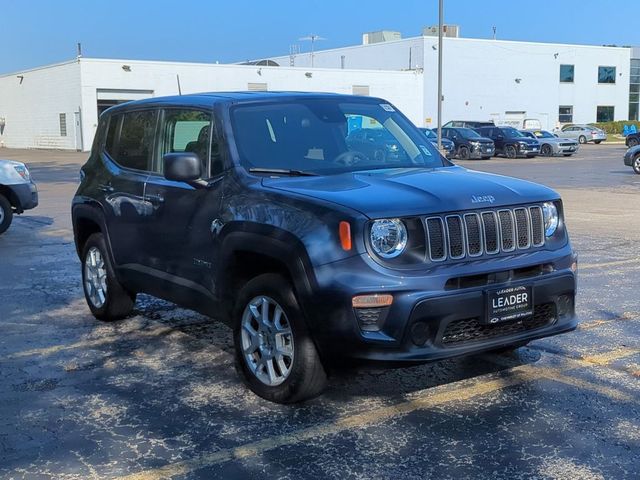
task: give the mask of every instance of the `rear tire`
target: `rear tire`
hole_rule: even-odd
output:
[[[553,150],[551,146],[547,144],[544,144],[541,149],[541,152],[542,156],[549,157],[551,157],[553,154]]]
[[[136,295],[129,292],[120,284],[116,277],[103,234],[95,233],[89,237],[84,246],[82,256],[82,283],[86,301],[93,315],[98,319],[104,321],[112,321],[122,319],[131,313],[135,304]]]
[[[580,135],[578,140],[580,144],[586,144],[587,142],[587,140],[585,136],[584,135]]]
[[[300,402],[317,396],[324,390],[327,380],[327,376],[290,282],[279,274],[263,274],[249,281],[238,294],[233,316],[234,325],[235,362],[237,371],[241,374],[247,386],[257,395],[272,402],[285,404]]]
[[[4,196],[0,194],[0,234],[2,234],[8,229],[12,222],[13,216],[13,212],[12,207],[8,199]]]

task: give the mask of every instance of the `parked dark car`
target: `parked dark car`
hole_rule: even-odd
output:
[[[636,133],[633,133],[626,136],[625,141],[626,146],[630,148],[635,146],[640,145],[640,132]]]
[[[629,148],[624,157],[624,165],[631,166],[636,174],[640,174],[640,145],[636,145],[636,146]]]
[[[529,158],[534,157],[540,152],[540,144],[536,139],[530,138],[524,135],[513,127],[504,126],[498,127],[483,127],[476,129],[479,134],[488,138],[492,139],[495,144],[495,155],[501,154],[509,158],[525,157]]]
[[[492,157],[495,152],[494,142],[488,138],[480,136],[477,132],[469,128],[459,128],[442,128],[442,136],[452,141],[455,146],[455,156],[461,160],[476,159],[487,159]]]
[[[447,158],[452,158],[455,153],[455,145],[452,141],[448,139],[443,136],[441,139],[442,148],[444,149]],[[437,148],[437,133],[430,129],[426,128],[419,128],[420,131],[424,133],[432,144]]]
[[[321,393],[328,368],[341,365],[347,359],[415,363],[522,345],[531,340],[575,329],[577,322],[574,312],[577,260],[567,233],[560,196],[551,189],[519,179],[474,172],[450,163],[402,113],[380,98],[319,94],[247,92],[199,94],[136,101],[109,108],[100,118],[91,154],[81,170],[81,181],[71,207],[75,241],[81,263],[82,283],[89,308],[98,319],[110,321],[128,316],[139,292],[154,295],[228,322],[233,329],[237,366],[250,389],[264,398],[281,403],[300,401]],[[391,158],[351,149],[346,140],[355,129],[376,125],[386,131],[372,142],[386,149],[388,134],[395,138],[401,154]]]
[[[473,129],[482,127],[487,126],[493,126],[495,125],[494,121],[490,120],[486,121],[476,121],[458,120],[450,121],[443,125],[443,128],[469,128]]]
[[[364,153],[367,157],[374,158],[380,162],[397,162],[406,160],[405,153],[400,144],[386,129],[380,128],[358,128],[350,132],[346,139],[347,146],[350,150]]]

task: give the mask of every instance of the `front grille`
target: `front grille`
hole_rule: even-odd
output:
[[[576,145],[573,143],[560,143],[559,145],[562,147],[571,147]]]
[[[544,228],[542,210],[539,206],[531,206],[506,209],[439,216],[428,217],[425,221],[429,259],[433,261],[456,260],[468,257],[476,257],[485,254],[496,254],[502,252],[509,252],[544,246]]]
[[[554,303],[547,303],[535,306],[533,315],[529,317],[515,321],[496,324],[488,324],[480,323],[477,318],[464,319],[451,322],[446,327],[441,340],[442,344],[448,346],[457,345],[479,341],[516,334],[525,331],[534,330],[548,325],[554,322],[556,318],[556,308]]]

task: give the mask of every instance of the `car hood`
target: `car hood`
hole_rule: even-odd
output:
[[[25,167],[24,163],[11,160],[0,159],[0,184],[13,185],[26,183],[30,183],[21,177],[15,169],[15,167],[20,166]]]
[[[519,179],[469,170],[458,166],[432,169],[395,169],[373,170],[328,176],[308,177],[265,178],[262,183],[264,187],[320,199],[353,209],[371,218],[395,217],[459,211],[538,202],[556,199],[560,196],[549,188]]]
[[[550,138],[540,139],[540,142],[544,141],[545,142],[565,143],[579,143],[574,139],[564,138],[560,138],[556,137],[554,138]]]

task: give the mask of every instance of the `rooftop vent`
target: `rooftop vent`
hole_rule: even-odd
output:
[[[458,38],[460,35],[460,27],[457,25],[443,25],[443,37],[449,37]],[[422,32],[423,36],[438,36],[438,26],[437,25],[433,26],[424,27]]]
[[[396,31],[380,30],[382,31],[369,32],[363,34],[362,41],[363,45],[392,41],[401,39],[401,33]]]

